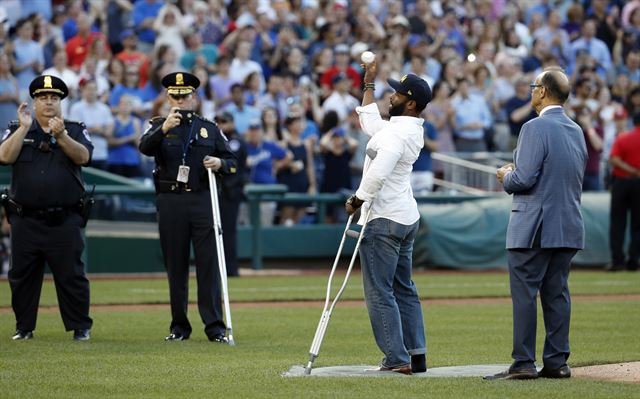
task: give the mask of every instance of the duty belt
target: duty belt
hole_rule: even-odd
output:
[[[156,193],[175,193],[177,194],[185,192],[195,192],[197,191],[187,184],[179,182],[173,181],[169,181],[157,180],[155,183]]]

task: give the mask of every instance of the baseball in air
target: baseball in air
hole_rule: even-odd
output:
[[[361,55],[361,61],[366,64],[372,63],[373,62],[375,58],[375,54],[373,52],[369,51],[364,51]]]

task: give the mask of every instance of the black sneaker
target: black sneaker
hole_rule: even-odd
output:
[[[186,335],[181,334],[183,333],[178,332],[171,332],[166,338],[165,336],[165,341],[180,341],[187,340],[189,337]]]
[[[18,329],[12,337],[12,340],[26,340],[33,339],[33,331],[29,330],[22,330]]]
[[[227,343],[229,342],[227,338],[224,334],[217,334],[208,338],[212,342],[223,343]]]
[[[75,330],[74,331],[73,340],[78,341],[88,341],[90,338],[90,329],[77,329]]]

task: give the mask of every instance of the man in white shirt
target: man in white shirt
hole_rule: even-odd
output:
[[[98,101],[96,80],[81,80],[80,85],[82,100],[72,105],[70,111],[70,119],[84,121],[91,138],[94,149],[90,166],[106,170],[108,154],[108,144],[107,139],[113,134],[114,124],[114,119],[110,109],[106,104]]]
[[[364,204],[359,223],[363,224],[370,208],[370,218],[364,230],[359,252],[362,270],[366,302],[373,331],[378,346],[385,356],[377,370],[407,374],[426,372],[426,341],[423,316],[418,294],[412,279],[412,259],[413,243],[418,230],[419,214],[410,183],[412,167],[424,145],[423,119],[418,117],[432,97],[431,89],[424,80],[413,74],[403,76],[400,81],[389,79],[388,83],[396,91],[390,96],[389,121],[383,120],[374,98],[374,85],[377,69],[375,61],[365,66],[363,105],[356,108],[363,131],[372,138],[368,142],[362,181],[356,193],[346,201],[345,207],[348,214],[352,214]]]
[[[59,48],[54,52],[53,59],[53,66],[43,71],[42,75],[49,75],[57,77],[64,81],[66,83],[69,90],[69,98],[65,98],[61,103],[62,113],[63,116],[68,116],[71,102],[77,99],[79,78],[76,72],[75,72],[67,66],[67,55],[64,48]]]

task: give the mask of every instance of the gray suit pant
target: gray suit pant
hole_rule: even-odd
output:
[[[513,349],[512,356],[514,360],[512,368],[535,368],[537,311],[536,297],[539,291],[543,312],[546,335],[543,353],[544,366],[554,370],[564,365],[570,353],[569,342],[569,333],[571,306],[568,279],[571,260],[578,250],[569,248],[532,248],[530,249],[510,249],[507,254],[510,278],[510,285],[513,307]]]

